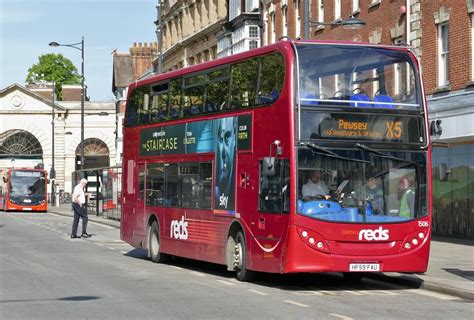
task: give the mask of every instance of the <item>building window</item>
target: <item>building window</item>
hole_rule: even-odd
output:
[[[438,25],[438,85],[440,87],[445,86],[449,84],[449,26],[446,22]]]
[[[295,22],[296,20],[295,29],[295,37],[297,38],[301,36],[301,19],[299,7],[300,5],[300,0],[295,0]]]
[[[324,22],[324,0],[319,0],[318,9],[318,22]],[[321,27],[323,27],[322,24]]]
[[[471,14],[471,80],[474,81],[474,14]]]
[[[252,38],[258,38],[259,36],[258,31],[258,27],[256,26],[249,26],[249,37]]]
[[[270,30],[269,17],[268,11],[265,11],[264,14],[265,31],[263,39],[263,45],[267,45],[268,43],[268,31]]]
[[[258,48],[258,41],[254,40],[250,40],[252,41],[249,41],[249,49],[254,49]]]
[[[287,36],[288,34],[287,16],[287,12],[288,12],[287,6],[284,6],[282,9],[282,36]]]
[[[334,17],[335,19],[333,20],[340,20],[341,18],[341,0],[335,0],[335,6]]]
[[[352,12],[355,13],[359,12],[360,10],[360,0],[352,0]]]
[[[275,19],[275,14],[273,11],[270,15],[271,27],[271,43],[275,43],[276,37]]]

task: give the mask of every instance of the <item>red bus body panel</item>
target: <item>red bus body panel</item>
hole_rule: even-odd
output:
[[[322,221],[296,214],[296,193],[291,192],[290,213],[286,214],[263,213],[258,211],[259,160],[268,156],[269,146],[278,139],[283,151],[281,157],[290,160],[291,177],[296,177],[296,164],[294,112],[294,54],[291,42],[283,41],[273,45],[194,66],[141,81],[130,85],[129,96],[135,87],[209,68],[277,50],[284,55],[287,72],[282,92],[276,103],[272,105],[253,109],[238,110],[223,114],[210,115],[184,120],[169,121],[164,123],[124,128],[124,146],[122,180],[122,198],[121,239],[138,248],[147,248],[148,227],[151,220],[157,219],[160,229],[160,250],[164,253],[221,264],[226,264],[226,245],[230,227],[234,222],[239,224],[244,234],[247,246],[247,267],[252,270],[275,273],[310,272],[348,272],[350,263],[375,262],[380,264],[382,272],[423,272],[427,270],[431,233],[431,196],[428,201],[428,215],[418,220],[403,223],[375,224],[353,224]],[[172,163],[202,161],[214,162],[214,153],[149,157],[139,157],[140,129],[158,126],[171,126],[175,124],[245,114],[250,114],[252,118],[252,146],[250,150],[237,151],[235,172],[236,212],[235,216],[216,213],[212,210],[204,210],[136,205],[137,181],[137,165],[160,162]],[[389,241],[362,241],[357,237],[362,229],[379,229],[388,230]],[[187,223],[188,238],[184,241],[172,237],[171,221],[180,220],[184,219]],[[302,230],[312,233],[325,245],[323,251],[308,243],[301,235]],[[431,195],[431,153],[428,147],[427,176],[428,194]],[[416,237],[420,243],[408,250],[403,246],[410,241]],[[296,179],[290,179],[291,190],[297,190]]]

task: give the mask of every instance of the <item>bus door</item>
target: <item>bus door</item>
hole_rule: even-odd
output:
[[[145,215],[145,210],[146,192],[145,187],[146,189],[146,163],[139,163],[137,167],[138,169],[138,177],[137,182],[138,186],[136,196],[137,196],[136,200],[135,223],[136,227],[135,228],[135,234],[145,235],[145,221],[144,223]]]
[[[269,160],[264,159],[259,161],[258,203],[257,208],[251,211],[252,215],[250,224],[255,241],[252,250],[255,254],[253,257],[254,267],[279,272],[283,244],[287,229],[289,216],[290,186],[290,182],[289,161],[273,158]],[[266,161],[272,161],[271,165]],[[269,166],[273,169],[268,170]]]

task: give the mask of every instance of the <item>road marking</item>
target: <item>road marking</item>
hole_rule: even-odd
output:
[[[342,315],[336,314],[330,314],[328,315],[332,316],[345,320],[353,320],[353,318]]]
[[[411,292],[417,294],[432,297],[437,298],[443,300],[459,300],[459,298],[435,292],[425,290],[421,289],[406,289],[402,291],[409,292]]]
[[[348,290],[344,290],[341,292],[344,292],[352,294],[357,296],[361,296],[365,294],[356,291]]]
[[[183,268],[177,266],[169,265],[169,267],[175,269],[179,270],[183,270]]]
[[[120,253],[125,254],[129,253],[126,251],[120,251]]]
[[[218,280],[216,281],[226,285],[232,286],[236,285],[234,283],[227,281],[222,280]]]
[[[252,289],[248,289],[248,291],[259,295],[266,296],[269,294],[262,292]]]
[[[192,273],[196,275],[201,277],[205,277],[205,275],[199,272],[193,271],[190,273]]]
[[[359,290],[355,291],[358,292],[364,295],[387,296],[398,296],[399,294],[397,293],[384,290]]]
[[[283,301],[289,304],[291,304],[302,307],[309,307],[309,305],[304,304],[290,300],[285,300]]]
[[[304,296],[322,296],[325,294],[317,291],[304,290],[300,290],[302,291],[291,292],[291,294],[295,295]]]

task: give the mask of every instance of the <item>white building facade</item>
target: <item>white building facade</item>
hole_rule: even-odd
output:
[[[52,166],[53,148],[52,115],[53,101],[34,91],[17,84],[14,84],[0,91],[0,171],[13,167],[28,167],[41,166],[49,172]],[[72,173],[80,167],[81,134],[81,101],[54,101],[54,159],[56,175],[55,183],[57,190],[61,189],[70,194],[73,182],[71,181]],[[115,141],[117,132],[115,102],[94,102],[86,101],[84,109],[84,168],[89,169],[117,165]]]

